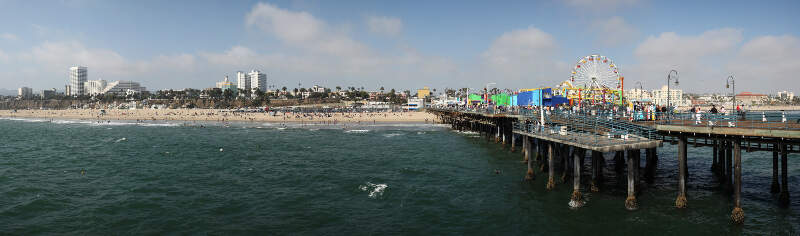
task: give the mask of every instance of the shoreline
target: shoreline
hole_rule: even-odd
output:
[[[195,121],[218,122],[255,122],[278,123],[315,124],[383,124],[400,123],[433,124],[439,123],[437,117],[431,113],[423,112],[383,112],[361,113],[280,113],[274,116],[265,113],[246,113],[224,110],[202,109],[149,109],[127,110],[106,110],[106,114],[100,114],[100,109],[72,109],[68,110],[19,110],[15,112],[11,110],[0,110],[0,118],[32,118],[62,120],[109,121],[151,122],[156,121]]]

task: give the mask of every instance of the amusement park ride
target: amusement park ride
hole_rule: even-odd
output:
[[[578,61],[571,72],[570,79],[563,82],[554,89],[554,95],[566,97],[572,104],[586,104],[590,105],[606,103],[610,103],[623,104],[624,78],[618,70],[617,65],[609,58],[605,56],[593,54],[585,57]]]

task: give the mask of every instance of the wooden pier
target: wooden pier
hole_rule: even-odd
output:
[[[590,153],[591,169],[590,191],[597,192],[603,177],[604,153],[613,153],[617,171],[621,172],[623,166],[627,166],[627,195],[624,205],[627,210],[636,210],[639,205],[636,197],[641,179],[652,182],[658,163],[657,149],[664,142],[677,143],[678,189],[674,206],[682,210],[690,205],[687,197],[688,171],[687,159],[690,144],[695,147],[713,147],[712,171],[733,195],[734,203],[730,218],[735,223],[744,223],[744,211],[741,205],[742,176],[741,151],[769,151],[773,153],[773,170],[771,192],[779,194],[780,207],[787,207],[789,203],[787,164],[788,153],[800,153],[800,129],[788,128],[788,124],[784,126],[769,124],[758,126],[757,121],[749,121],[748,127],[720,127],[696,125],[693,121],[681,121],[662,124],[655,122],[632,122],[621,119],[594,117],[586,115],[553,114],[530,111],[525,114],[509,114],[438,109],[427,110],[437,115],[443,123],[450,124],[452,129],[480,132],[489,141],[506,145],[510,142],[510,149],[513,153],[521,143],[523,159],[528,168],[524,179],[531,181],[536,180],[536,162],[540,163],[539,171],[547,174],[546,190],[550,190],[556,187],[556,169],[561,169],[560,181],[566,183],[568,174],[573,177],[573,189],[569,204],[570,208],[581,208],[584,204],[581,191],[581,175],[586,153]],[[642,149],[645,153],[646,165],[643,169],[643,179],[640,175]]]

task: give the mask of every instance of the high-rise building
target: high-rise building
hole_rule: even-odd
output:
[[[103,80],[89,80],[84,83],[84,88],[86,96],[87,95],[97,95],[103,93],[103,92],[107,86],[107,81]]]
[[[252,91],[256,91],[257,89],[263,92],[267,92],[267,78],[266,74],[261,72],[257,70],[251,70],[251,72],[249,72],[247,76],[250,81],[250,88]]]
[[[32,97],[33,93],[33,92],[32,88],[26,87],[22,87],[18,89],[18,96],[21,98],[28,98]]]
[[[75,66],[70,68],[70,94],[67,95],[74,96],[82,95],[86,94],[85,87],[84,89],[84,84],[87,80],[88,76],[87,67],[81,66]]]
[[[248,91],[252,88],[250,87],[251,83],[250,80],[247,74],[241,71],[237,71],[237,85],[238,89],[242,89],[246,91]]]

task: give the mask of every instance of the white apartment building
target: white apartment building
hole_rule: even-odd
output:
[[[635,101],[651,101],[653,98],[652,94],[649,91],[641,89],[631,89],[627,91],[626,90],[624,95],[628,100]]]
[[[311,88],[312,93],[313,92],[318,93],[324,93],[326,89],[326,88],[321,86],[315,85]]]
[[[237,77],[236,75],[237,81],[237,87],[238,89],[242,89],[246,91],[249,91],[251,88],[251,83],[250,79],[247,74],[241,71],[237,71]]]
[[[86,94],[84,84],[87,80],[88,76],[88,68],[83,66],[75,66],[70,68],[70,91],[69,96],[75,96],[82,95]]]
[[[247,74],[248,80],[250,80],[250,88],[253,92],[257,89],[263,92],[267,92],[267,78],[266,74],[261,72],[257,70],[250,70],[252,71]]]
[[[653,103],[660,106],[669,106],[668,102],[673,106],[687,106],[691,105],[691,101],[682,99],[683,92],[680,89],[670,88],[668,92],[666,85],[659,90],[653,90],[652,93]]]
[[[792,92],[786,91],[782,91],[777,93],[777,97],[781,99],[786,99],[790,101],[794,98],[794,93]]]
[[[109,93],[117,94],[118,95],[122,95],[134,93],[140,93],[146,91],[146,87],[141,87],[138,82],[128,81],[115,81],[110,83],[109,83],[102,93],[104,94]]]
[[[84,81],[84,86],[85,94],[88,95],[97,95],[103,93],[103,92],[107,86],[107,82],[108,81],[100,79],[102,80],[89,80],[85,82]]]
[[[22,87],[18,89],[18,97],[23,98],[29,98],[33,96],[33,92],[32,88],[26,87]]]

